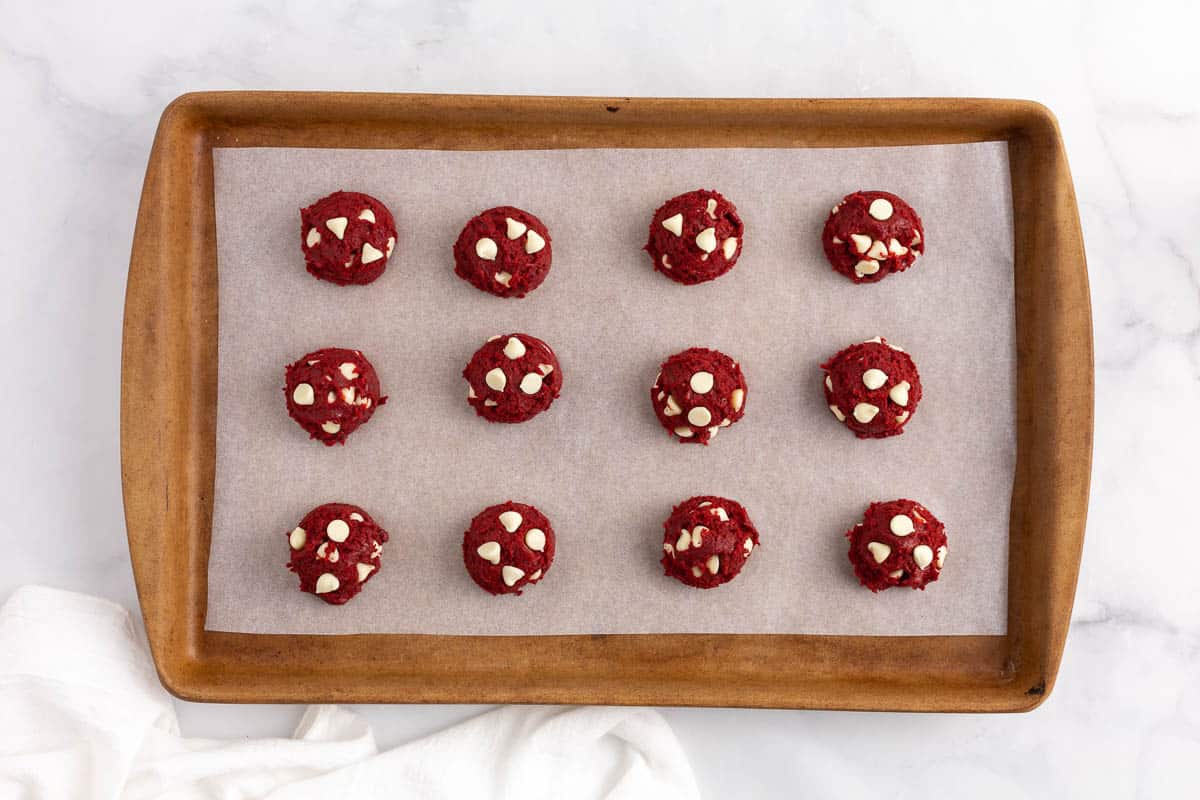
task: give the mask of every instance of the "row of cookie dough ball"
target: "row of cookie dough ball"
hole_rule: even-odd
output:
[[[298,576],[300,589],[336,606],[348,602],[381,570],[383,547],[390,537],[362,507],[344,503],[330,503],[313,508],[287,536],[290,553],[288,568]],[[944,526],[927,508],[909,499],[872,503],[861,521],[844,534],[850,540],[849,559],[859,582],[874,593],[897,585],[920,589],[938,579],[948,549]],[[760,543],[759,534],[743,505],[726,497],[695,496],[675,506],[663,524],[662,565],[665,574],[695,588],[711,589],[735,579]],[[550,570],[555,556],[556,537],[549,519],[533,505],[509,501],[488,507],[476,515],[463,535],[462,550],[465,569],[478,586],[493,595],[520,594],[526,587],[540,582]]]
[[[902,433],[922,398],[922,385],[914,360],[898,346],[879,337],[849,346],[821,365],[825,395],[831,413],[860,438],[884,438]],[[341,444],[387,402],[375,368],[361,351],[342,348],[327,348],[309,353],[285,368],[286,411],[311,437],[327,445]],[[663,362],[649,392],[652,408],[662,427],[680,442],[704,444],[745,415],[748,385],[740,364],[725,353],[697,346],[673,355]],[[473,355],[461,374],[468,383],[467,401],[479,416],[492,423],[525,423],[550,407],[562,391],[563,373],[554,350],[544,341],[523,332],[490,337]]]
[[[338,191],[301,210],[301,245],[308,272],[319,279],[342,285],[371,283],[384,273],[399,236],[393,216],[381,201],[364,193]],[[890,274],[908,269],[925,249],[924,227],[914,209],[896,195],[882,191],[855,191],[833,207],[822,232],[822,247],[833,269],[857,283],[877,282]],[[744,245],[744,225],[733,203],[715,190],[694,190],[668,200],[653,215],[645,248],[656,270],[680,284],[692,285],[713,280],[734,268]],[[452,247],[456,274],[480,290],[501,297],[522,297],[540,286],[551,269],[553,244],[548,229],[535,215],[510,205],[484,211],[468,221]]]

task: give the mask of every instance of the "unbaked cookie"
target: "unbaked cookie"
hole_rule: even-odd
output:
[[[468,384],[467,400],[479,416],[491,422],[516,423],[527,421],[548,408],[559,395],[562,383],[562,373],[555,353],[544,341],[523,332],[491,337],[474,355],[462,373]]]
[[[914,589],[921,589],[938,578],[947,552],[947,540],[943,524],[921,504],[906,499],[872,503],[865,513],[863,521],[845,533],[850,542],[849,559],[860,582],[874,592],[897,586],[908,586]]]
[[[827,403],[832,414],[860,438],[883,438],[901,434],[917,408],[922,396],[920,377],[913,359],[900,348],[890,344],[880,336],[848,347],[820,366],[824,373],[824,389]]]
[[[759,536],[742,505],[729,499],[713,496],[697,496],[689,499],[675,507],[664,524],[663,556],[661,562],[666,574],[690,586],[705,589],[716,587],[735,578],[759,543]]]
[[[327,603],[337,605],[344,604],[360,592],[364,584],[380,571],[383,546],[388,540],[388,533],[375,523],[368,513],[354,504],[328,503],[312,509],[295,528],[286,534],[291,551],[288,569],[297,574],[301,591],[315,594]]]
[[[463,538],[463,558],[468,573],[480,587],[492,594],[521,594],[524,587],[539,582],[550,568],[555,555],[555,534],[547,518],[534,506],[508,501],[487,508],[473,519]]]
[[[733,268],[741,254],[744,227],[734,205],[719,193],[712,190],[696,190],[672,198],[656,211],[650,224],[648,241],[644,248],[653,260],[654,268],[679,283],[689,285],[713,280]]]
[[[301,243],[307,270],[317,278],[341,285],[371,283],[384,272],[396,242],[397,230],[391,213],[382,202],[364,193],[338,191],[301,210]]]
[[[340,348],[325,348],[306,355],[286,368],[284,389],[288,413],[311,437],[327,445],[342,444],[351,433],[370,419],[376,408],[386,403],[387,398],[381,394],[380,382],[373,366],[360,351]]]
[[[741,419],[745,412],[747,385],[739,364],[723,352],[703,348],[691,348],[671,356],[661,364],[659,374],[651,388],[650,397],[655,413],[663,427],[680,442],[706,444],[722,429]]]
[[[924,250],[925,243],[922,223],[918,215],[904,200],[893,194],[881,191],[859,191],[848,195],[833,208],[825,224],[822,236],[824,251],[833,269],[857,283],[877,282],[890,274],[907,270]]]
[[[533,214],[514,207],[502,206],[485,211],[468,221],[453,247],[456,274],[480,290],[502,297],[523,297],[541,284],[550,270],[552,258],[551,237],[545,225]]]

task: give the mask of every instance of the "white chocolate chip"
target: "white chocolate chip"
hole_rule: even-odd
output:
[[[862,380],[865,386],[870,390],[874,390],[880,388],[887,382],[888,376],[881,370],[872,368],[867,370],[863,373]]]
[[[526,354],[526,348],[522,342],[516,337],[509,337],[503,349],[504,354],[510,359],[516,359],[520,358]]]
[[[502,577],[505,585],[511,587],[526,575],[524,571],[516,567],[509,565],[505,565],[502,569]]]
[[[850,237],[852,243],[856,251],[860,254],[866,253],[871,246],[872,242],[872,238],[870,236],[863,234],[851,234]]]
[[[831,214],[835,215],[839,212],[841,203],[834,205],[831,210]]]
[[[468,399],[476,399],[477,396],[473,387],[469,385],[468,390],[468,396],[467,394]]]
[[[922,242],[922,238],[919,230],[914,230],[912,239],[909,246],[914,246]]]
[[[541,251],[546,245],[545,239],[539,235],[536,231],[530,230],[526,234],[525,253],[531,255]]]
[[[904,573],[903,569],[898,569],[889,573],[889,577],[893,579],[901,579]]]
[[[710,435],[710,439],[715,437],[719,432],[720,428],[719,426],[712,426],[707,429]]]
[[[711,501],[705,501],[698,504],[696,508],[701,508],[708,507],[712,505]]]
[[[735,252],[736,252],[738,241],[736,237],[727,237],[722,244],[722,251],[726,260],[732,259]]]
[[[487,340],[488,343],[496,341],[502,338],[502,335],[497,334],[499,335],[490,336]]]
[[[338,217],[327,220],[325,224],[328,229],[340,240],[342,240],[349,220],[345,217]]]
[[[744,554],[748,557],[751,553],[753,549],[754,545],[752,539],[748,537],[745,540],[743,544]]]
[[[356,563],[356,567],[359,583],[363,582],[375,568],[371,563]]]
[[[312,386],[307,383],[300,383],[295,388],[292,396],[294,401],[297,405],[306,406],[314,405],[314,391]]]
[[[868,212],[873,218],[882,221],[889,219],[893,213],[893,206],[891,202],[883,198],[877,198],[871,202]]]
[[[361,522],[365,522],[364,517],[356,512],[352,512],[352,513],[348,515],[350,520]]]
[[[506,235],[509,240],[514,240],[525,234],[527,230],[527,225],[517,220],[506,217]]]
[[[714,554],[709,557],[705,563],[709,573],[714,575],[718,572],[720,564],[719,556]]]
[[[709,528],[699,525],[692,529],[691,534],[691,542],[693,548],[699,548],[703,542],[703,535],[709,532]]]
[[[358,215],[358,219],[367,221],[371,223],[376,223],[376,218],[372,210],[368,208],[366,208]]]
[[[824,381],[826,389],[832,392],[833,390],[832,381],[830,375],[826,375]]]
[[[716,507],[712,509],[712,513],[717,516],[719,520],[725,522],[730,520],[729,516],[725,509],[720,507]]]
[[[682,409],[678,403],[672,395],[668,395],[666,401],[663,411],[664,416],[674,416],[682,413]]]
[[[719,422],[719,427],[729,427],[733,422],[728,418],[724,418],[720,424]]]
[[[682,213],[678,213],[662,221],[662,226],[676,236],[682,236],[683,220]]]
[[[717,206],[717,201],[711,198],[707,200],[706,207],[706,212],[711,218],[715,218],[715,213]]]
[[[876,563],[882,563],[888,558],[891,553],[891,547],[884,543],[871,541],[867,544],[867,548],[870,552]]]
[[[733,410],[736,412],[741,410],[744,400],[745,393],[743,389],[739,388],[733,390],[730,395],[730,404]]]
[[[358,399],[358,403],[363,406],[367,408],[371,407],[371,397],[361,396]]]
[[[344,362],[339,366],[339,370],[346,380],[352,380],[358,377],[357,366],[354,362]]]
[[[548,375],[553,371],[554,367],[549,364],[539,364],[539,371],[544,375]]]
[[[912,554],[914,561],[919,569],[924,569],[932,563],[934,554],[931,548],[926,545],[919,545],[913,548]]]
[[[663,551],[673,556],[675,552],[673,545],[666,541],[663,545]]]
[[[843,243],[843,240],[836,236],[835,236],[831,238],[832,243],[839,244]]]
[[[696,237],[695,241],[697,246],[706,254],[714,251],[717,245],[715,234],[715,228],[710,227],[701,231]]]
[[[293,550],[299,550],[303,548],[307,539],[306,530],[300,527],[295,527],[289,535],[289,544]]]
[[[892,533],[899,537],[904,537],[910,535],[916,529],[911,518],[904,514],[897,514],[890,519],[889,526]]]
[[[312,366],[317,364],[321,362],[318,358],[314,360],[308,360],[306,363],[307,365]]]
[[[938,547],[935,561],[936,565],[939,570],[943,567],[944,562],[947,551],[947,547],[944,545]]]
[[[510,286],[512,275],[505,271],[494,273],[494,280],[498,283],[507,288]]]
[[[355,387],[346,387],[341,390],[341,393],[344,403],[351,405],[355,403]]]
[[[860,277],[877,273],[879,270],[879,265],[877,261],[868,259],[858,261],[855,266],[855,272]]]
[[[336,393],[332,390],[327,393],[327,404],[332,404],[336,402]]]
[[[674,433],[681,438],[689,438],[694,435],[694,431],[690,427],[684,426],[674,428]]]
[[[501,547],[499,543],[494,541],[489,541],[480,545],[477,549],[477,554],[483,559],[495,565],[499,564],[501,553]]]
[[[328,523],[326,530],[326,534],[332,541],[339,542],[344,542],[348,538],[350,531],[348,524],[344,520],[338,519],[334,519]]]
[[[343,265],[346,269],[350,268],[353,264],[354,259],[354,255],[353,254],[345,261]]]
[[[886,247],[882,241],[876,240],[872,244],[867,253],[868,257],[872,259],[882,259],[887,257],[887,251]]]
[[[341,424],[331,420],[323,423],[321,427],[323,431],[330,435],[337,434],[341,429]]]
[[[316,553],[317,558],[330,561],[331,563],[335,563],[340,559],[340,555],[335,546],[330,554],[327,552],[330,546],[328,542],[324,542],[317,548]]]
[[[340,582],[336,576],[330,573],[323,573],[318,578],[315,585],[315,593],[318,594],[330,593],[338,590],[340,586]]]
[[[306,239],[306,245],[311,248],[318,244],[322,240],[319,231],[314,227],[309,230]]]
[[[705,394],[713,389],[714,381],[714,377],[711,372],[703,371],[698,371],[692,375],[689,381],[689,385],[692,391],[698,394]]]
[[[908,405],[910,384],[906,381],[901,381],[889,391],[889,398],[898,405],[905,407]]]
[[[496,391],[504,391],[507,384],[507,379],[505,374],[501,368],[497,367],[489,371],[485,376],[485,382],[490,388]]]
[[[383,545],[377,541],[372,540],[373,550],[372,557],[376,558],[380,557],[383,551]]]
[[[711,412],[706,408],[702,406],[697,406],[689,410],[687,417],[690,424],[697,427],[705,427],[711,422],[712,418]]]
[[[519,387],[522,392],[528,395],[535,395],[543,388],[543,375],[531,372],[526,374],[520,382]]]
[[[862,424],[866,424],[872,421],[879,412],[879,408],[869,403],[859,403],[854,407],[853,415],[857,421]]]
[[[864,341],[863,343],[878,343],[882,344],[882,336],[876,336],[872,338]]]
[[[525,536],[525,544],[531,550],[539,552],[544,552],[546,541],[545,533],[541,529],[533,528],[528,531]]]
[[[888,243],[888,251],[894,255],[901,256],[908,253],[908,249],[900,244],[895,238],[891,238]]]
[[[914,508],[912,512],[912,516],[918,521],[922,523],[926,523],[927,522],[915,508]]]
[[[369,243],[365,242],[362,247],[361,262],[363,265],[372,263],[383,258],[384,254]]]
[[[523,519],[522,515],[518,512],[514,510],[508,510],[501,513],[498,518],[500,523],[508,533],[512,533],[516,531],[522,523]]]
[[[689,549],[691,539],[689,530],[681,530],[681,533],[676,543],[675,548],[677,551],[682,552]]]
[[[834,416],[836,417],[839,422],[845,422],[845,416],[836,405],[830,405],[829,407]]]
[[[389,237],[387,241],[386,247],[385,251],[387,256],[390,257],[393,251],[395,243],[395,237]]]
[[[494,407],[498,406],[498,402],[489,398],[484,400],[484,407]]]
[[[910,415],[909,411],[905,410],[896,416],[896,422],[902,424],[908,419]]]
[[[495,241],[487,237],[483,237],[476,242],[475,251],[479,258],[490,261],[495,259],[498,252],[498,248]]]
[[[666,269],[670,269],[672,265],[669,258],[669,254],[663,253],[661,257],[661,262],[662,266]]]
[[[534,582],[539,580],[542,575],[542,570],[539,569],[530,575],[529,578],[530,582]]]
[[[692,573],[694,577],[698,578],[702,576],[702,571],[700,565],[693,565],[692,569]]]

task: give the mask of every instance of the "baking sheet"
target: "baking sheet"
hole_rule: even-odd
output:
[[[581,633],[789,633],[887,635],[1003,634],[1006,630],[1009,505],[1015,459],[1015,364],[1011,192],[1005,143],[894,148],[443,151],[223,148],[213,149],[220,289],[217,458],[206,629],[258,633],[576,634]],[[860,442],[830,416],[823,399],[819,363],[843,346],[881,333],[916,359],[926,395],[903,437]],[[392,534],[381,571],[351,604],[335,608],[297,591],[284,536],[312,506],[333,500],[361,504]],[[950,548],[942,578],[925,591],[867,592],[852,577],[843,536],[871,500],[910,496],[931,508],[947,526]],[[883,188],[907,198],[923,217],[929,251],[910,272],[858,287],[828,269],[818,238],[830,206],[856,188]],[[371,193],[392,208],[401,234],[385,276],[369,286],[343,288],[314,280],[303,270],[297,209],[339,187]],[[376,366],[390,401],[342,447],[321,447],[286,416],[281,388],[283,365],[323,345],[360,348]],[[718,189],[736,204],[747,226],[743,253],[735,269],[712,283],[685,288],[654,272],[641,248],[652,211],[667,197],[698,187]],[[718,348],[741,361],[749,386],[746,417],[706,447],[677,445],[657,424],[647,396],[661,359],[690,345]],[[501,203],[523,207],[543,219],[553,236],[554,264],[546,283],[522,301],[486,296],[452,274],[451,245],[468,217]],[[662,521],[675,503],[695,494],[725,495],[746,505],[763,542],[735,582],[703,593],[661,574]],[[488,425],[466,404],[461,368],[486,337],[515,330],[541,337],[556,349],[564,375],[563,393],[550,410],[524,425]],[[558,537],[556,561],[544,580],[520,597],[493,598],[476,587],[462,567],[461,533],[480,508],[508,499],[532,503],[549,515]]]

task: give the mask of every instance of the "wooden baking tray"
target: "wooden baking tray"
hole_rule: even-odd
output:
[[[146,629],[161,681],[171,693],[189,700],[240,702],[335,702],[578,703],[945,711],[1021,711],[1036,707],[1052,689],[1069,624],[1084,534],[1093,432],[1093,352],[1088,279],[1073,187],[1057,124],[1048,109],[1027,101],[950,99],[826,100],[690,100],[237,92],[184,95],[164,110],[149,160],[133,244],[126,300],[122,368],[122,475],[129,544]],[[227,146],[471,149],[638,147],[850,147],[987,141],[1008,141],[1012,177],[1017,337],[1017,461],[1011,507],[1007,635],[904,637],[773,635],[589,635],[514,637],[420,635],[266,635],[211,632],[204,629],[215,466],[218,298],[212,148]]]

